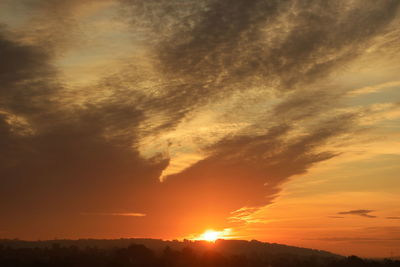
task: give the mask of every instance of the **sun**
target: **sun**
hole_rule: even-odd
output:
[[[222,237],[222,232],[211,230],[206,230],[199,238],[199,240],[204,240],[210,242],[214,242],[218,239]]]
[[[212,243],[219,239],[230,239],[234,236],[231,235],[232,231],[232,229],[230,228],[226,228],[220,231],[216,231],[212,229],[208,229],[204,232],[200,234],[197,234],[189,236],[188,239],[192,240],[205,241]]]

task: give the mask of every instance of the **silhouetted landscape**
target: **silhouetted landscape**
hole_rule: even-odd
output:
[[[319,250],[315,250],[272,243],[265,243],[254,240],[250,241],[234,240],[218,240],[214,243],[203,241],[166,241],[155,239],[119,239],[111,240],[89,239],[74,240],[29,241],[13,240],[0,240],[0,267],[47,266],[88,266],[104,267],[153,266],[188,266],[192,267],[215,266],[221,267],[268,266],[305,266],[400,266],[400,261],[388,259],[378,260],[365,259],[355,256],[346,257]]]

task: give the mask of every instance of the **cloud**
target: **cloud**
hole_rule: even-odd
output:
[[[152,47],[154,64],[168,83],[162,89],[168,93],[163,96],[163,104],[156,104],[176,114],[178,108],[185,113],[193,108],[206,102],[211,98],[226,97],[237,91],[243,92],[255,87],[271,87],[279,91],[288,91],[297,89],[303,91],[304,87],[340,69],[363,51],[371,39],[380,34],[379,30],[391,22],[395,15],[398,3],[392,1],[378,6],[372,2],[356,2],[352,7],[343,2],[336,4],[321,4],[316,1],[301,3],[297,1],[254,1],[250,4],[245,0],[225,1],[186,1],[183,5],[182,1],[147,1],[123,0],[124,5],[131,8],[130,18],[135,30],[143,31],[144,43]],[[374,25],[367,30],[361,29],[364,24]]]
[[[306,135],[287,140],[287,136],[290,126],[282,126],[271,129],[263,135],[255,136],[236,136],[224,139],[208,148],[210,156],[196,163],[179,174],[169,176],[162,184],[167,190],[168,194],[180,194],[176,197],[182,200],[181,205],[176,204],[174,209],[185,216],[192,216],[189,210],[184,209],[188,202],[197,210],[196,215],[222,217],[233,217],[229,212],[245,207],[253,208],[252,212],[263,206],[272,202],[280,191],[280,187],[291,176],[304,173],[314,164],[335,157],[335,152],[318,152],[314,150],[328,139],[339,134],[343,129],[347,129],[346,123],[351,123],[350,118],[349,121],[342,120],[326,121]],[[248,213],[234,215],[236,220],[249,215]]]
[[[83,43],[87,41],[87,37],[83,34],[79,20],[89,17],[97,11],[110,6],[116,1],[112,0],[98,0],[100,1],[86,0],[79,1],[73,0],[62,0],[58,1],[40,0],[21,0],[18,4],[21,10],[25,10],[25,19],[23,27],[16,28],[15,32],[19,35],[20,39],[26,43],[45,47],[54,54],[60,55],[64,54],[74,48],[78,47]]]
[[[386,219],[399,220],[400,220],[400,216],[388,216],[390,217],[386,217]]]
[[[73,104],[64,104],[62,98],[67,92],[58,81],[57,70],[51,63],[51,54],[37,46],[23,44],[4,35],[0,37],[0,49],[3,60],[0,64],[1,91],[0,116],[0,137],[2,148],[0,168],[1,186],[1,207],[11,212],[26,210],[27,206],[34,210],[39,210],[47,216],[58,210],[64,212],[71,209],[82,208],[93,209],[99,206],[114,208],[115,206],[131,208],[132,203],[127,200],[128,195],[122,191],[133,193],[158,181],[158,177],[166,163],[166,159],[143,159],[132,147],[135,141],[138,125],[143,119],[143,115],[130,100],[116,93],[108,97],[106,101],[93,103],[87,102],[80,106]],[[24,131],[14,131],[17,126],[30,128],[29,134],[19,134]],[[15,117],[24,121],[24,125],[16,125]],[[11,199],[15,199],[12,205],[8,204]],[[28,212],[26,216],[34,216]]]
[[[305,239],[308,240],[317,240],[321,241],[338,242],[368,242],[387,241],[400,241],[400,238],[384,238],[366,237],[335,237],[331,238],[327,238],[309,239]]]
[[[81,215],[94,216],[118,216],[135,217],[144,217],[147,215],[143,213],[115,213],[97,212],[82,212]]]
[[[390,22],[395,15],[398,4],[394,0],[378,6],[373,1],[363,2],[357,1],[352,7],[343,2],[335,4],[321,4],[317,1],[302,3],[295,1],[254,1],[250,4],[245,0],[225,1],[187,1],[184,5],[179,1],[146,1],[146,3],[127,0],[123,2],[132,7],[134,26],[149,25],[150,31],[155,31],[158,35],[157,55],[160,59],[164,70],[171,75],[196,79],[211,86],[215,83],[219,86],[225,87],[249,78],[255,79],[260,82],[263,77],[283,89],[292,89],[302,82],[309,82],[325,75],[347,61],[352,60],[363,47],[363,42],[378,34],[380,29]],[[364,21],[373,25],[367,30],[360,31],[360,26]],[[210,91],[203,87],[198,89]],[[336,19],[339,14],[341,19]]]
[[[361,209],[359,210],[355,210],[340,212],[338,212],[338,214],[343,215],[355,215],[363,217],[372,218],[376,218],[377,216],[372,215],[368,214],[375,211],[373,210],[365,210]]]

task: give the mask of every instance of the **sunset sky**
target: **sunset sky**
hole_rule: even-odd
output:
[[[208,230],[219,231],[222,238],[257,240],[326,250],[346,255],[353,254],[369,257],[386,257],[400,253],[400,1],[395,0],[92,0],[0,0],[0,238],[38,239],[143,237],[169,239],[196,239]]]

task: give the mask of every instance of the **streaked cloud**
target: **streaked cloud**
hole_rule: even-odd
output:
[[[365,210],[361,209],[359,210],[354,210],[348,211],[338,212],[338,214],[343,215],[355,215],[363,217],[371,218],[375,218],[378,216],[370,215],[371,212],[374,212],[374,210]]]
[[[330,238],[322,238],[316,239],[321,241],[338,242],[367,242],[386,241],[400,241],[400,238],[383,238],[365,237],[334,237]],[[314,239],[309,239],[312,240],[316,240]]]
[[[400,81],[389,81],[391,82],[387,82],[373,86],[369,86],[357,89],[350,92],[349,93],[350,96],[355,96],[365,94],[376,93],[381,91],[382,90],[393,87],[399,87],[400,85]]]
[[[328,218],[344,218],[346,217],[340,216],[328,216]]]
[[[396,220],[400,220],[400,216],[390,216],[386,217],[386,219]]]
[[[147,215],[143,213],[122,213],[104,212],[82,212],[81,215],[90,216],[118,216],[135,217],[144,217]]]

